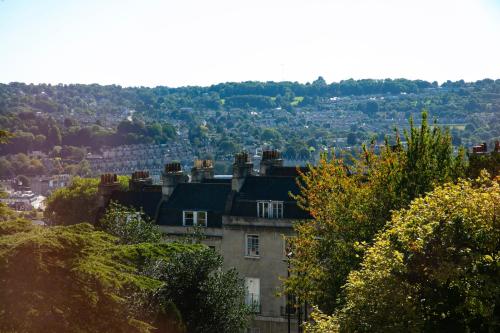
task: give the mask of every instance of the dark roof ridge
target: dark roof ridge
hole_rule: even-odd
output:
[[[196,186],[194,185],[201,186],[231,186],[231,183],[227,182],[206,182],[208,183],[202,182],[187,182],[185,183],[180,183],[176,185],[179,186],[191,186],[189,185]]]
[[[275,179],[276,178],[280,179],[285,178],[296,178],[300,176],[301,175],[250,175],[246,177],[249,178],[271,178]]]

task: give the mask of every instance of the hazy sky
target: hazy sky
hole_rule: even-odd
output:
[[[0,82],[90,83],[155,86],[207,85],[225,81],[273,80],[312,81],[321,74],[328,82],[351,78],[395,78],[400,77],[441,81],[463,79],[500,78],[500,0],[219,0],[115,0],[0,0]]]

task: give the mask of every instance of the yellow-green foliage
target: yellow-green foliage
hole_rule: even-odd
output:
[[[350,271],[358,268],[367,246],[373,243],[373,238],[386,224],[390,220],[392,211],[405,207],[415,198],[424,195],[437,185],[456,180],[464,171],[463,154],[454,157],[450,135],[436,127],[431,129],[427,123],[427,115],[423,113],[421,126],[416,128],[411,121],[410,131],[405,134],[408,145],[404,146],[398,141],[394,147],[386,146],[378,155],[370,148],[365,148],[356,159],[353,166],[348,167],[342,160],[322,158],[316,167],[311,167],[309,171],[300,178],[301,193],[296,197],[298,204],[310,213],[313,219],[296,224],[295,229],[298,235],[293,242],[292,277],[285,282],[288,291],[317,306],[326,313],[332,313],[343,301],[342,288]]]
[[[69,186],[64,188],[58,189],[47,198],[46,207],[44,214],[47,219],[54,225],[70,225],[80,223],[94,223],[96,219],[98,195],[98,190],[99,178],[85,178],[75,177]],[[129,176],[118,176],[118,181],[122,190],[126,190],[128,187]]]
[[[160,258],[167,259],[177,252],[195,251],[198,247],[185,244],[151,244],[119,245],[116,238],[103,232],[97,232],[90,224],[79,224],[70,226],[46,227],[33,226],[28,221],[17,220],[0,223],[0,313],[0,332],[148,332],[152,327],[142,319],[147,314],[138,306],[142,300],[141,295],[152,292],[163,284],[159,281],[140,274],[145,264],[152,260]]]
[[[0,203],[0,222],[8,220],[13,218],[16,216],[15,212],[6,205],[4,203]]]
[[[329,316],[322,313],[319,309],[315,308],[311,315],[311,321],[304,325],[305,333],[337,333],[341,330],[337,319],[335,316]]]
[[[56,190],[47,200],[46,204],[45,217],[49,219],[53,225],[68,225],[86,222],[92,224],[95,220],[95,216],[97,208],[97,196],[99,180],[95,178],[81,178],[77,177],[72,180],[72,184],[67,187]]]
[[[455,185],[449,184],[438,188],[424,198],[415,199],[409,208],[396,212],[386,230],[377,237],[374,246],[368,250],[359,270],[350,273],[345,287],[346,305],[337,315],[344,332],[437,332],[491,332],[500,330],[500,318],[497,310],[500,297],[500,191],[498,183],[482,180],[478,185],[464,180]]]
[[[0,144],[7,143],[8,141],[12,136],[12,134],[4,130],[0,130]]]

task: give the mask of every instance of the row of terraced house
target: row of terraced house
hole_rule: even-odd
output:
[[[299,190],[296,180],[299,168],[295,167],[285,167],[280,152],[271,150],[263,152],[259,170],[255,170],[250,156],[246,153],[236,154],[233,166],[232,176],[218,176],[214,174],[213,163],[209,160],[196,160],[190,174],[185,173],[179,162],[166,164],[162,173],[162,185],[154,185],[149,173],[144,171],[132,173],[128,191],[120,190],[115,174],[102,174],[99,189],[102,209],[112,200],[141,209],[154,219],[164,233],[167,240],[174,240],[191,232],[194,226],[202,227],[205,235],[203,242],[217,251],[224,257],[224,265],[228,268],[236,268],[245,282],[247,292],[246,301],[252,308],[255,314],[249,329],[249,332],[297,332],[297,320],[304,317],[304,308],[289,306],[286,296],[278,296],[282,286],[282,279],[287,276],[286,242],[293,234],[292,221],[308,219],[308,214],[300,208],[290,194],[297,194]]]

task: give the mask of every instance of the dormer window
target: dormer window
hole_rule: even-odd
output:
[[[205,211],[183,211],[183,225],[186,226],[206,226],[207,224],[207,212]]]
[[[261,218],[270,219],[276,219],[283,218],[283,202],[281,201],[257,201],[257,216]]]

